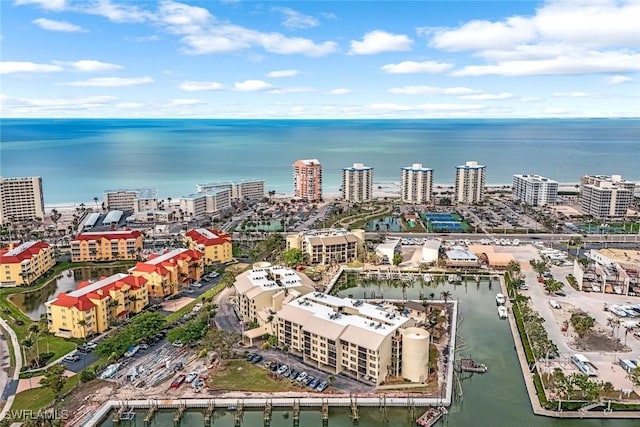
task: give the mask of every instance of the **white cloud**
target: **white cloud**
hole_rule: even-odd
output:
[[[145,104],[138,102],[122,102],[115,104],[115,108],[120,109],[135,109],[144,107]]]
[[[497,100],[510,99],[515,98],[513,94],[506,92],[494,94],[489,93],[485,93],[469,95],[464,95],[459,97],[460,99],[471,100]]]
[[[56,65],[36,63],[25,61],[4,61],[0,63],[0,74],[25,73],[37,73],[58,72],[63,70],[63,67]]]
[[[282,22],[283,26],[290,29],[302,29],[315,27],[319,25],[319,21],[315,18],[311,16],[303,14],[299,12],[289,8],[279,7],[272,7],[272,11],[278,12],[282,14],[284,18]]]
[[[58,61],[54,61],[54,63],[68,67],[68,69],[75,71],[86,72],[102,72],[119,70],[125,68],[120,65],[116,64],[103,62],[95,60],[81,60],[72,62]]]
[[[191,92],[200,91],[212,91],[219,90],[223,89],[223,85],[217,82],[209,81],[186,81],[179,85],[180,89]]]
[[[265,91],[273,88],[273,85],[261,80],[245,80],[247,81],[239,82],[235,83],[234,86],[235,90],[240,91],[250,92]]]
[[[436,112],[440,111],[444,112],[455,111],[468,111],[481,110],[485,108],[485,105],[475,104],[443,104],[429,103],[414,105],[407,105],[392,103],[376,103],[365,106],[368,108],[373,110],[393,112],[419,111],[426,112]]]
[[[51,31],[68,32],[85,32],[86,30],[79,26],[70,23],[65,21],[60,21],[43,18],[37,18],[31,22],[43,29]]]
[[[14,4],[19,5],[33,4],[38,5],[44,9],[58,11],[64,10],[66,7],[66,0],[16,0]]]
[[[307,93],[316,92],[316,89],[309,87],[291,87],[287,88],[278,88],[270,91],[270,93],[277,94],[301,93]]]
[[[267,74],[267,77],[271,78],[275,78],[290,77],[300,74],[301,73],[297,70],[275,70],[277,71],[272,71]]]
[[[610,84],[616,84],[627,83],[633,81],[631,77],[619,75],[614,75],[616,76],[610,76],[606,81]]]
[[[579,97],[577,98],[584,97],[592,97],[596,95],[590,93],[579,91],[574,91],[572,92],[554,92],[553,91],[552,96],[557,97]]]
[[[534,39],[536,35],[534,24],[525,18],[517,17],[512,17],[503,22],[495,22],[475,20],[467,23],[456,29],[434,29],[434,35],[430,42],[430,46],[440,49],[454,51],[482,49],[507,49],[515,46],[521,43],[525,43]]]
[[[333,89],[326,92],[326,94],[331,95],[344,95],[351,94],[352,92],[352,90],[345,88],[335,88],[337,89]]]
[[[103,78],[93,78],[85,80],[64,83],[60,84],[64,86],[89,87],[128,87],[151,83],[154,81],[151,77],[128,78],[118,77],[105,77]]]
[[[111,96],[92,96],[88,97],[58,98],[31,98],[9,97],[4,97],[3,104],[15,106],[29,106],[45,108],[70,107],[79,109],[105,105],[110,104],[119,99],[119,98]]]
[[[405,86],[396,88],[392,88],[387,91],[390,93],[396,94],[417,95],[462,95],[478,93],[480,91],[464,87],[453,87],[445,88],[422,85],[418,85],[416,86]]]
[[[153,14],[130,4],[117,3],[113,3],[109,0],[98,0],[97,2],[89,3],[82,3],[79,10],[85,13],[102,16],[113,22],[120,23],[137,23],[155,19],[154,18]]]
[[[197,105],[206,104],[206,102],[196,99],[173,99],[170,101],[172,105],[177,106],[190,106]]]
[[[513,76],[542,75],[573,75],[640,71],[640,54],[635,54],[624,52],[605,52],[589,51],[577,56],[562,56],[545,59],[505,61],[489,65],[471,65],[453,72],[452,75],[459,76],[498,75]]]
[[[158,12],[158,19],[170,28],[176,29],[178,33],[189,33],[200,30],[201,26],[208,24],[214,18],[207,9],[201,7],[184,4],[171,1],[165,1],[161,3]]]
[[[375,30],[364,34],[362,41],[352,40],[350,44],[351,45],[350,54],[359,55],[367,55],[395,51],[409,51],[413,42],[408,36],[400,34],[394,34],[379,30]]]
[[[427,73],[440,73],[448,70],[452,68],[452,64],[429,61],[415,62],[417,61],[404,61],[396,64],[387,64],[382,66],[381,69],[387,73],[394,74],[404,74]]]

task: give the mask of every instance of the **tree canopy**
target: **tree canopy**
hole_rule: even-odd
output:
[[[53,391],[55,397],[57,398],[64,385],[66,381],[66,377],[63,375],[66,369],[62,364],[57,364],[52,366],[45,371],[44,376],[40,379],[40,383],[43,387],[47,387]]]
[[[283,259],[286,266],[293,267],[302,263],[304,259],[304,255],[300,249],[296,248],[292,248],[285,250],[282,255]]]
[[[581,338],[585,337],[591,330],[595,324],[595,319],[585,313],[574,313],[571,317],[570,321],[577,335]]]

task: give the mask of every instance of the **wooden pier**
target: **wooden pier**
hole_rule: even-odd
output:
[[[243,415],[243,403],[242,401],[238,401],[235,414],[234,423],[235,427],[240,427],[242,423]]]
[[[299,427],[300,419],[300,407],[299,400],[294,400],[293,405],[293,426],[295,427]]]
[[[272,406],[270,402],[265,403],[264,414],[264,425],[265,427],[269,427],[270,426],[272,411]]]
[[[323,427],[327,427],[328,426],[329,416],[329,406],[327,401],[323,399],[322,404],[322,423]]]
[[[388,423],[389,419],[389,413],[388,408],[386,404],[386,395],[382,395],[381,397],[380,395],[380,401],[379,408],[381,413],[382,419],[384,423]]]
[[[158,408],[157,409],[157,404],[154,402],[152,402],[149,407],[146,415],[144,419],[144,426],[147,427],[150,425],[153,419]]]
[[[358,422],[360,417],[359,416],[359,410],[357,404],[357,398],[353,397],[352,396],[350,408],[351,406],[351,417],[353,422]]]
[[[215,410],[215,401],[211,401],[211,402],[204,412],[204,418],[203,416],[204,422],[204,426],[206,427],[210,427],[211,424],[213,420],[213,414]]]
[[[126,405],[121,405],[114,417],[112,421],[115,426],[119,425],[121,421],[130,421],[134,419],[136,414],[134,407],[127,408]]]
[[[178,427],[184,414],[185,410],[185,406],[186,405],[182,404],[176,409],[176,412],[174,416],[174,427]]]

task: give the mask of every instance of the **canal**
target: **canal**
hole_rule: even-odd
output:
[[[437,300],[443,291],[451,292],[451,299],[458,300],[462,318],[459,323],[458,334],[463,338],[457,343],[461,348],[457,356],[472,356],[474,360],[487,364],[489,369],[487,373],[475,375],[462,381],[463,396],[450,409],[450,413],[437,424],[452,427],[592,427],[600,426],[615,427],[638,427],[638,420],[558,419],[535,416],[531,409],[514,347],[514,343],[507,321],[498,319],[494,294],[500,292],[498,279],[481,278],[480,283],[471,277],[465,282],[455,286],[448,283],[416,284],[406,289],[408,299],[420,299],[421,295],[428,298],[432,292]],[[408,417],[408,411],[398,408],[389,408],[389,421],[385,422],[378,408],[360,408],[360,421],[358,425],[364,427],[408,427],[414,425]],[[385,298],[402,299],[402,288],[354,281],[352,286],[337,293],[343,296],[352,295],[356,298],[383,293]],[[330,408],[329,427],[349,427],[353,425],[348,408]],[[293,423],[290,410],[274,410],[270,427],[291,427]],[[322,426],[322,417],[319,409],[302,411],[300,426]],[[244,411],[242,427],[258,427],[263,425],[263,414],[259,411]],[[185,413],[181,426],[187,427],[203,426],[203,414],[194,410]],[[213,426],[218,427],[231,427],[235,426],[233,413],[218,410]],[[173,426],[173,411],[159,411],[155,417],[153,426]],[[119,426],[143,426],[144,411],[140,410],[134,422],[122,422]],[[108,418],[100,427],[112,427],[112,421]]]

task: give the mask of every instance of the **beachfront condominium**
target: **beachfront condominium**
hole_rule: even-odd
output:
[[[484,196],[486,175],[486,166],[480,165],[475,161],[468,161],[463,165],[457,166],[456,170],[454,198],[454,202],[469,204],[481,202]]]
[[[310,201],[318,201],[322,200],[322,166],[317,159],[309,159],[305,160],[298,160],[293,164],[294,196],[300,198]]]
[[[305,262],[312,264],[319,264],[328,265],[334,263],[346,263],[356,261],[359,253],[363,253],[364,235],[364,230],[358,229],[349,231],[345,229],[321,229],[317,230],[303,231],[296,234],[288,235],[286,238],[287,249],[299,249],[303,254],[305,258]]]
[[[107,190],[104,192],[103,203],[105,209],[127,211],[141,212],[158,209],[158,201],[156,191],[155,189],[147,188],[142,188],[140,189],[129,189]]]
[[[512,192],[514,197],[524,203],[531,206],[543,206],[556,203],[558,191],[558,182],[539,175],[531,174],[517,174],[513,176]]]
[[[44,219],[44,203],[41,177],[23,177],[5,178],[0,176],[0,225],[12,222],[32,221],[37,218]]]
[[[53,248],[48,244],[42,241],[29,241],[16,246],[10,243],[8,247],[0,249],[0,286],[21,286],[30,285],[52,268],[53,268],[56,262]]]
[[[139,256],[143,248],[143,237],[142,233],[136,230],[119,230],[115,231],[84,232],[77,235],[71,242],[71,260],[74,262],[97,261],[134,260]]]
[[[599,219],[607,219],[622,218],[626,216],[627,211],[634,199],[635,183],[625,180],[619,175],[613,175],[609,176],[601,175],[588,176],[586,175],[581,177],[579,191],[579,198],[580,204],[583,214],[592,216]]]
[[[86,281],[79,284],[76,290],[66,293],[62,293],[52,300],[46,303],[48,327],[49,331],[55,335],[67,338],[85,338],[105,331],[110,327],[128,319],[129,315],[139,313],[149,302],[145,278],[119,273],[93,282]]]
[[[429,168],[424,168],[422,164],[416,163],[411,166],[401,168],[402,173],[401,180],[401,200],[406,203],[422,204],[431,202],[432,198],[433,176],[433,170]]]
[[[223,182],[219,183],[197,184],[196,189],[197,192],[207,192],[211,190],[228,190],[230,193],[230,200],[260,200],[264,198],[266,193],[266,184],[264,180],[257,180],[244,180],[236,182]]]
[[[188,248],[198,250],[204,254],[204,264],[207,266],[217,263],[224,263],[232,261],[233,257],[232,250],[232,242],[231,235],[220,231],[206,228],[196,228],[188,231],[185,235],[185,242]]]
[[[185,219],[190,219],[201,218],[208,214],[215,215],[231,207],[231,191],[227,188],[213,188],[208,190],[191,194],[180,198],[180,208]]]
[[[342,191],[343,199],[348,202],[361,203],[366,202],[371,200],[373,196],[373,167],[368,167],[361,163],[356,163],[349,167],[343,168]]]

